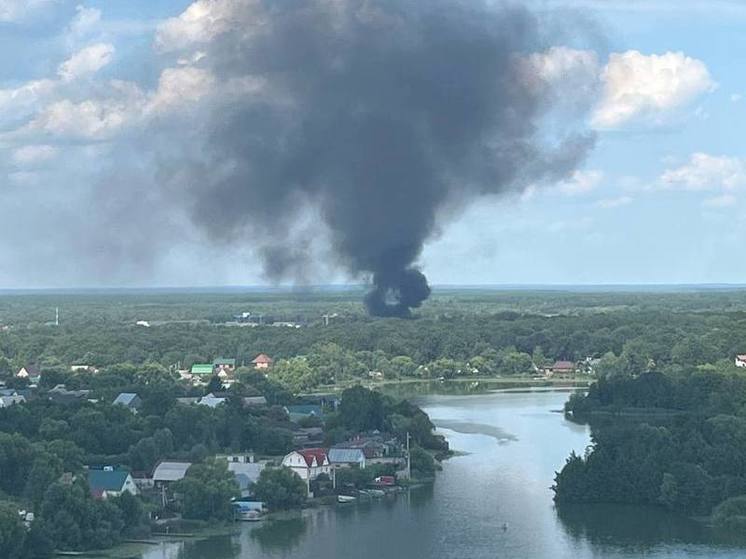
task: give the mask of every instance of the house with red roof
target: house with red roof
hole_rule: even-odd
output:
[[[261,353],[252,360],[252,364],[254,365],[255,369],[270,369],[273,363],[273,359],[264,353]]]
[[[310,482],[314,480],[321,474],[325,474],[332,478],[333,472],[328,456],[327,450],[322,448],[309,448],[305,449],[295,450],[286,455],[282,461],[282,466],[290,468],[294,472],[310,486]]]

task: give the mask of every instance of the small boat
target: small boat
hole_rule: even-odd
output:
[[[257,510],[248,510],[244,511],[240,511],[238,514],[238,520],[242,521],[253,522],[257,522],[263,520],[262,513]]]
[[[354,502],[357,498],[353,496],[345,495],[338,495],[337,498],[338,503],[342,503],[341,504]]]

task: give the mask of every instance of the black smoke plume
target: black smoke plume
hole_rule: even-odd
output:
[[[578,165],[592,143],[592,137],[571,134],[550,139],[540,125],[552,102],[524,62],[527,56],[551,46],[538,19],[525,9],[484,0],[214,0],[230,13],[234,24],[215,32],[200,63],[226,84],[252,83],[244,93],[229,95],[211,113],[207,142],[192,169],[177,175],[193,177],[187,183],[198,220],[218,237],[246,236],[263,248],[264,268],[274,279],[291,276],[307,265],[308,252],[286,233],[305,207],[315,208],[329,233],[335,261],[353,276],[372,278],[373,288],[366,298],[367,307],[373,315],[406,317],[428,297],[431,289],[416,264],[425,243],[435,233],[441,221],[477,197],[517,191],[533,183],[564,178]]]

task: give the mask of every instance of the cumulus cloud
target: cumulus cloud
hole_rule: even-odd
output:
[[[242,29],[246,34],[262,24],[263,20],[259,15],[261,4],[260,0],[235,0],[231,2],[226,2],[222,0],[197,0],[178,16],[167,20],[157,28],[156,44],[159,49],[165,52],[187,49],[210,41],[219,35],[231,29]],[[256,18],[251,17],[252,13]]]
[[[110,63],[114,54],[115,50],[113,45],[104,43],[98,43],[86,47],[77,52],[59,66],[58,74],[64,81],[69,81],[89,75],[94,74]]]
[[[564,194],[573,196],[585,194],[590,192],[596,188],[603,178],[603,173],[598,170],[579,170],[574,172],[570,179],[564,181],[558,185],[559,190]]]
[[[0,0],[0,22],[19,22],[31,16],[46,5],[52,4],[55,0]]]
[[[666,170],[661,177],[661,182],[668,188],[678,188],[695,191],[724,189],[725,190],[733,190],[746,184],[746,167],[740,158],[725,156],[715,156],[704,153],[693,153],[686,164],[675,168]]]
[[[608,128],[618,126],[638,117],[664,113],[683,106],[695,99],[703,93],[714,90],[716,86],[705,64],[701,61],[690,57],[681,52],[668,52],[661,55],[645,55],[634,49],[623,53],[612,53],[601,77],[603,84],[603,96],[593,117],[593,124],[600,128]]]

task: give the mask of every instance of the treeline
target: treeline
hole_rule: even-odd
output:
[[[566,405],[566,411],[578,420],[591,421],[594,442],[584,456],[572,455],[557,476],[554,489],[558,504],[582,502],[629,503],[663,506],[688,515],[710,515],[715,509],[720,522],[726,523],[724,510],[738,510],[743,498],[718,509],[721,503],[746,494],[746,375],[709,369],[705,370],[688,370],[675,375],[646,373],[634,378],[601,379],[593,385],[586,396],[574,395]]]
[[[38,363],[44,370],[65,369],[74,363],[106,368],[121,363],[189,368],[192,363],[209,362],[218,357],[236,358],[239,364],[247,364],[261,351],[276,359],[277,370],[292,388],[305,388],[322,383],[366,377],[369,372],[379,372],[388,378],[410,377],[447,378],[463,375],[529,374],[534,363],[539,366],[557,360],[581,361],[588,357],[603,358],[598,368],[605,375],[630,375],[649,370],[668,372],[724,360],[731,362],[736,353],[746,352],[746,313],[722,311],[714,312],[668,311],[664,305],[667,296],[661,296],[661,309],[648,306],[638,309],[611,307],[552,316],[509,311],[489,314],[458,315],[445,313],[407,321],[350,316],[333,319],[327,328],[319,323],[304,328],[262,327],[228,327],[203,323],[195,324],[173,323],[148,328],[112,321],[106,318],[57,327],[16,328],[0,333],[0,375],[9,375],[28,363]]]

